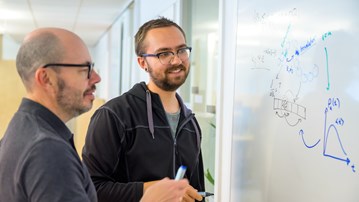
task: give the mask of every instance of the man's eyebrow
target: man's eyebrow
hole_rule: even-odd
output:
[[[171,51],[174,49],[170,48],[160,48],[155,51],[156,53],[161,52]],[[175,50],[179,50],[177,49],[188,47],[186,44],[182,44],[178,46],[176,46]]]
[[[167,48],[160,48],[155,51],[156,52],[158,53],[159,52],[171,51],[173,49]]]

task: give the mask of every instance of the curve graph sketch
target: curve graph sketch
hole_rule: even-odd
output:
[[[306,40],[301,42],[292,38],[295,26],[292,22],[289,22],[283,34],[282,39],[278,41],[278,49],[271,47],[267,47],[259,54],[252,57],[252,70],[260,71],[265,70],[269,71],[273,70],[268,65],[268,61],[276,61],[274,65],[279,68],[271,82],[269,96],[273,98],[273,110],[276,118],[283,120],[289,127],[300,127],[303,122],[307,120],[308,116],[308,107],[298,102],[302,96],[301,93],[302,88],[312,85],[312,82],[318,82],[320,72],[324,74],[326,78],[325,83],[321,84],[323,90],[327,92],[332,90],[330,74],[330,47],[326,46],[326,41],[336,36],[331,30],[323,33],[319,36],[307,36]],[[323,137],[313,142],[307,142],[305,136],[305,129],[299,129],[299,134],[303,143],[306,148],[311,149],[319,146],[323,147],[323,156],[346,164],[350,167],[352,172],[356,172],[355,164],[351,160],[345,148],[345,144],[342,140],[340,131],[340,127],[344,127],[344,119],[339,117],[332,123],[328,121],[327,117],[334,110],[340,110],[340,98],[329,98],[324,111],[323,117],[324,121],[323,128],[324,128]],[[323,66],[315,63],[308,64],[306,56],[312,50],[320,44],[323,48]],[[268,19],[271,15],[264,13],[260,13],[256,11],[254,20],[260,25],[266,28],[272,26]],[[299,12],[297,8],[293,8],[287,12],[283,12],[281,15],[296,18]]]
[[[298,132],[304,144],[307,148],[311,149],[319,145],[320,142],[323,142],[323,156],[344,163],[351,168],[352,172],[356,173],[356,168],[354,163],[350,159],[346,151],[342,141],[340,132],[338,128],[344,126],[344,119],[341,117],[336,118],[334,123],[329,123],[327,118],[330,113],[335,110],[340,110],[340,102],[339,98],[330,98],[328,101],[328,105],[324,111],[324,122],[323,141],[320,139],[311,145],[306,142],[303,128]],[[329,145],[335,145],[335,149],[328,147],[329,143],[332,143]]]

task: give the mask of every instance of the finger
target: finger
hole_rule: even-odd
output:
[[[195,200],[191,197],[189,195],[185,194],[182,198],[182,202],[194,202]]]
[[[202,201],[203,199],[203,197],[201,195],[197,194],[194,196],[194,199],[198,201]]]
[[[198,191],[192,187],[191,186],[187,188],[187,190],[186,195],[187,193],[190,197],[199,201],[200,201],[204,198],[199,194],[198,195]]]

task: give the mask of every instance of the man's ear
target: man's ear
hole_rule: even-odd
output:
[[[137,57],[137,60],[140,67],[146,71],[148,70],[147,63],[145,59],[145,57]]]
[[[50,86],[52,86],[51,72],[44,68],[38,68],[35,73],[35,80],[34,82],[38,85],[46,88]]]

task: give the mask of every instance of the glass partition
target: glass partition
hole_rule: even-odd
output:
[[[218,67],[218,27],[219,0],[197,0],[195,1],[184,1],[184,6],[183,10],[184,16],[183,26],[187,34],[188,45],[192,46],[191,61],[191,73],[185,85],[181,88],[180,92],[186,102],[192,109],[195,113],[201,127],[203,136],[202,141],[202,149],[204,161],[206,191],[213,192],[214,188],[215,137],[216,119],[215,121],[217,75]]]

